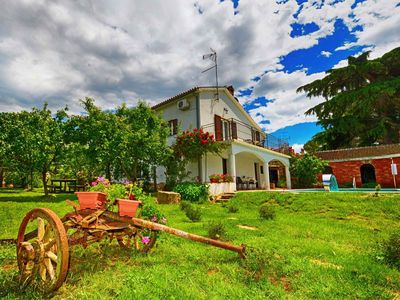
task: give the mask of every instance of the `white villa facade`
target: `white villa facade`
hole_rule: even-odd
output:
[[[195,128],[200,128],[213,134],[216,140],[227,143],[229,147],[219,156],[209,154],[200,161],[189,165],[190,176],[191,180],[196,178],[204,182],[209,182],[209,176],[213,174],[228,174],[234,177],[234,190],[241,188],[244,182],[253,182],[252,188],[263,189],[271,189],[272,182],[285,181],[287,188],[291,188],[291,182],[289,168],[289,156],[285,154],[264,147],[266,135],[245,110],[234,96],[233,87],[207,87],[195,87],[162,102],[152,108],[161,113],[164,119],[168,121],[171,129],[170,144],[174,143],[178,129],[183,130],[191,130]],[[165,170],[160,167],[157,171],[157,182],[165,182]]]

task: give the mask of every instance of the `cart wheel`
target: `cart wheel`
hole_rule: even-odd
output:
[[[134,237],[134,241],[135,249],[140,252],[142,253],[146,253],[150,251],[153,247],[155,244],[157,237],[157,231],[155,231],[147,229],[137,229],[137,231]]]
[[[51,210],[44,208],[37,208],[28,212],[22,221],[19,229],[17,241],[17,257],[21,278],[21,283],[24,285],[35,283],[45,292],[49,292],[57,290],[63,283],[66,277],[68,270],[69,256],[68,239],[63,224],[58,216]],[[31,232],[27,234],[25,233],[29,222],[34,222],[35,229]]]

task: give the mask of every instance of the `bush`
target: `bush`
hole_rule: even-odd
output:
[[[237,213],[239,210],[239,208],[235,205],[232,204],[227,206],[229,214],[230,213]]]
[[[214,222],[211,222],[208,227],[208,236],[209,238],[218,240],[225,239],[226,235],[226,230],[224,224],[218,221]]]
[[[400,232],[396,232],[396,233],[391,234],[387,240],[383,243],[383,252],[385,261],[390,265],[400,270]]]
[[[375,188],[378,184],[375,182],[368,182],[370,183],[365,183],[361,185],[361,188],[371,188],[375,189]]]
[[[173,191],[179,193],[181,196],[182,200],[185,200],[191,202],[198,202],[207,201],[209,193],[207,184],[184,182],[186,183],[181,183],[176,185]]]
[[[190,205],[185,209],[185,213],[188,218],[193,222],[197,222],[201,220],[202,212],[201,214],[201,209],[197,207],[192,207],[194,206]]]
[[[274,208],[271,205],[265,204],[259,208],[259,214],[260,218],[265,220],[274,219],[275,217],[275,212]]]
[[[338,187],[343,188],[352,188],[353,186],[353,182],[346,182],[342,184]]]
[[[192,205],[188,202],[186,201],[181,201],[180,204],[180,208],[183,212],[184,211],[189,207]]]

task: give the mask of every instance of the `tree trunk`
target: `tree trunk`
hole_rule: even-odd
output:
[[[159,190],[157,188],[157,177],[156,170],[156,166],[154,166],[152,167],[152,171],[153,181],[154,191],[155,191]]]
[[[47,178],[47,170],[45,167],[42,171],[42,179],[44,191],[45,196],[48,196]]]
[[[30,183],[29,190],[32,191],[33,189],[33,169],[31,169],[30,172]]]
[[[4,179],[4,170],[1,166],[0,169],[0,183],[1,185]]]
[[[111,183],[112,178],[111,177],[111,168],[110,163],[107,163],[106,168],[106,177]]]

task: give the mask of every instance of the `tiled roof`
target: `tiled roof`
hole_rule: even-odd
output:
[[[400,144],[390,144],[386,145],[383,145],[364,147],[351,148],[334,150],[322,151],[316,152],[315,155],[324,160],[330,161],[352,159],[372,157],[388,156],[393,155],[400,155]]]
[[[172,102],[175,100],[180,98],[197,91],[202,88],[217,88],[214,86],[197,86],[199,87],[194,87],[186,91],[180,93],[174,96],[159,103],[153,106],[152,109],[156,109],[164,105]],[[219,86],[219,87],[221,90],[227,88],[226,86]]]

